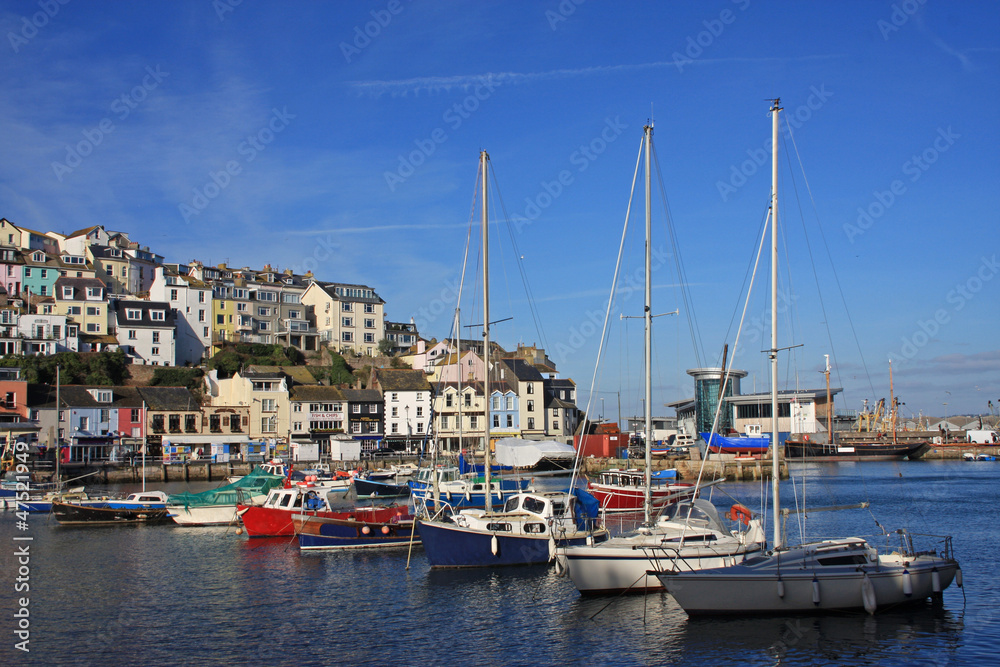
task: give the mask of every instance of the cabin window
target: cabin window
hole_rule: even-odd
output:
[[[543,512],[545,505],[544,501],[529,496],[524,498],[522,505],[523,509],[530,512],[539,514]]]
[[[487,531],[498,532],[511,532],[511,524],[503,522],[497,522],[493,523],[487,523]]]
[[[541,534],[545,532],[545,523],[528,523],[524,525],[524,530],[526,533]]]
[[[505,504],[503,511],[508,513],[514,511],[518,509],[519,497],[515,496],[508,499]]]
[[[280,505],[280,507],[288,507],[292,498],[293,497],[289,494],[290,495],[284,495],[281,500]]]
[[[826,566],[845,565],[862,565],[867,563],[865,556],[858,554],[821,558],[816,559],[820,565]]]

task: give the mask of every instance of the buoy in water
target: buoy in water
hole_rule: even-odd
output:
[[[243,530],[242,527],[238,527],[236,530],[236,534],[238,535],[242,535],[243,534]]]

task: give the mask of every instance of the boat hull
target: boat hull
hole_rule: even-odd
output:
[[[397,506],[356,508],[348,511],[325,511],[305,512],[301,509],[288,509],[254,506],[239,505],[238,510],[245,529],[249,537],[274,537],[291,536],[295,534],[294,515],[312,516],[324,518],[350,519],[355,518],[373,522],[387,522],[406,514],[406,508]]]
[[[73,503],[63,503],[55,501],[52,508],[52,513],[55,519],[62,525],[109,525],[166,523],[171,520],[166,507],[133,508],[86,505],[81,505]]]
[[[785,440],[785,455],[787,459],[807,461],[867,461],[917,459],[931,449],[930,443],[903,444],[883,443],[864,443],[843,445]]]
[[[408,546],[413,541],[418,541],[419,537],[414,533],[413,520],[408,518],[397,521],[383,522],[374,522],[352,519],[339,519],[299,515],[294,518],[300,549],[305,550],[336,550],[402,547]]]
[[[430,566],[436,568],[468,568],[513,565],[547,564],[552,556],[550,544],[552,540],[548,535],[532,536],[489,533],[442,522],[419,521],[418,529]],[[496,552],[493,548],[494,536],[496,540]]]
[[[607,485],[598,483],[591,483],[587,490],[598,500],[603,511],[610,512],[643,512],[645,495],[643,487]],[[653,510],[659,510],[669,504],[691,497],[695,491],[695,485],[681,483],[652,489],[651,495]]]
[[[359,498],[375,496],[376,497],[407,497],[410,493],[410,488],[408,484],[394,484],[375,479],[368,479],[354,478],[354,485],[356,493]]]
[[[189,506],[191,507],[168,505],[167,509],[174,522],[180,525],[191,526],[226,525],[238,523],[237,506],[231,505]]]
[[[814,613],[844,610],[862,610],[866,608],[863,589],[866,574],[873,586],[875,609],[883,609],[924,600],[934,594],[934,568],[942,591],[952,582],[958,569],[957,561],[921,556],[906,561],[905,576],[903,562],[891,564],[824,566],[816,576],[817,568],[791,568],[761,573],[751,566],[743,565],[728,568],[658,575],[666,589],[689,615],[718,615],[755,613],[778,614]],[[905,577],[909,579],[910,594],[906,593]]]
[[[761,455],[768,451],[770,443],[770,437],[728,437],[717,434],[701,433],[702,437],[708,445],[709,450],[714,453]]]

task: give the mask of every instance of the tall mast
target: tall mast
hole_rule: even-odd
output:
[[[483,357],[485,369],[484,384],[484,423],[485,505],[487,513],[492,511],[492,500],[491,477],[492,458],[490,448],[490,366],[489,362],[490,352],[489,317],[489,270],[488,215],[488,163],[489,157],[486,151],[481,151],[482,187],[482,219],[481,224],[483,268]]]
[[[897,444],[896,422],[897,424],[897,399],[894,394],[893,377],[891,359],[889,359],[890,398],[892,414],[891,415],[891,424],[893,444]]]
[[[771,367],[771,401],[772,435],[771,439],[772,459],[773,530],[773,541],[775,550],[782,546],[780,520],[779,480],[780,466],[778,415],[778,377],[777,354],[778,350],[777,325],[778,236],[777,232],[778,216],[778,154],[780,98],[775,98],[770,109],[772,116],[772,147],[771,240],[771,345],[769,352]]]
[[[651,414],[651,262],[651,145],[653,129],[652,122],[644,127],[645,158],[645,296],[643,316],[644,320],[645,402],[644,409],[645,429],[645,477],[644,500],[644,521],[648,525],[652,520],[651,466],[652,425]]]
[[[146,403],[144,399],[142,402],[142,459],[142,492],[145,493],[145,475],[146,449],[147,444],[145,427],[146,421]]]
[[[834,439],[832,423],[833,410],[832,399],[830,391],[830,368],[829,355],[824,355],[826,360],[825,371],[826,388],[827,410],[828,444],[832,446],[834,443]]]
[[[57,494],[61,489],[60,470],[61,448],[60,432],[61,428],[61,415],[60,392],[61,377],[60,372],[61,370],[58,364],[56,368],[57,373],[56,384],[56,423],[55,446],[56,453],[55,466],[55,474],[56,488]]]

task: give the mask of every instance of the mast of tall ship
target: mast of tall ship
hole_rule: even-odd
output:
[[[489,295],[490,295],[489,282],[488,202],[487,198],[488,190],[488,154],[484,149],[481,153],[482,185],[482,221],[481,219],[483,278],[483,343],[484,379],[484,459],[485,467],[484,474],[485,502],[486,512],[492,512],[492,500],[491,477],[492,457],[490,447],[490,390],[489,386],[490,372]]]
[[[651,459],[651,449],[653,436],[651,414],[652,407],[651,384],[651,323],[652,317],[651,304],[651,143],[653,129],[652,122],[644,127],[645,156],[645,290],[643,320],[644,318],[645,402],[644,418],[645,438],[645,473],[644,504],[644,522],[648,526],[652,521]]]
[[[782,546],[780,522],[780,502],[779,498],[780,458],[778,415],[778,375],[777,354],[778,350],[777,325],[778,236],[777,232],[778,216],[778,154],[780,98],[775,98],[772,103],[772,178],[771,211],[771,344],[769,352],[771,367],[771,403],[772,435],[771,439],[772,459],[773,530],[773,548],[777,549]]]

